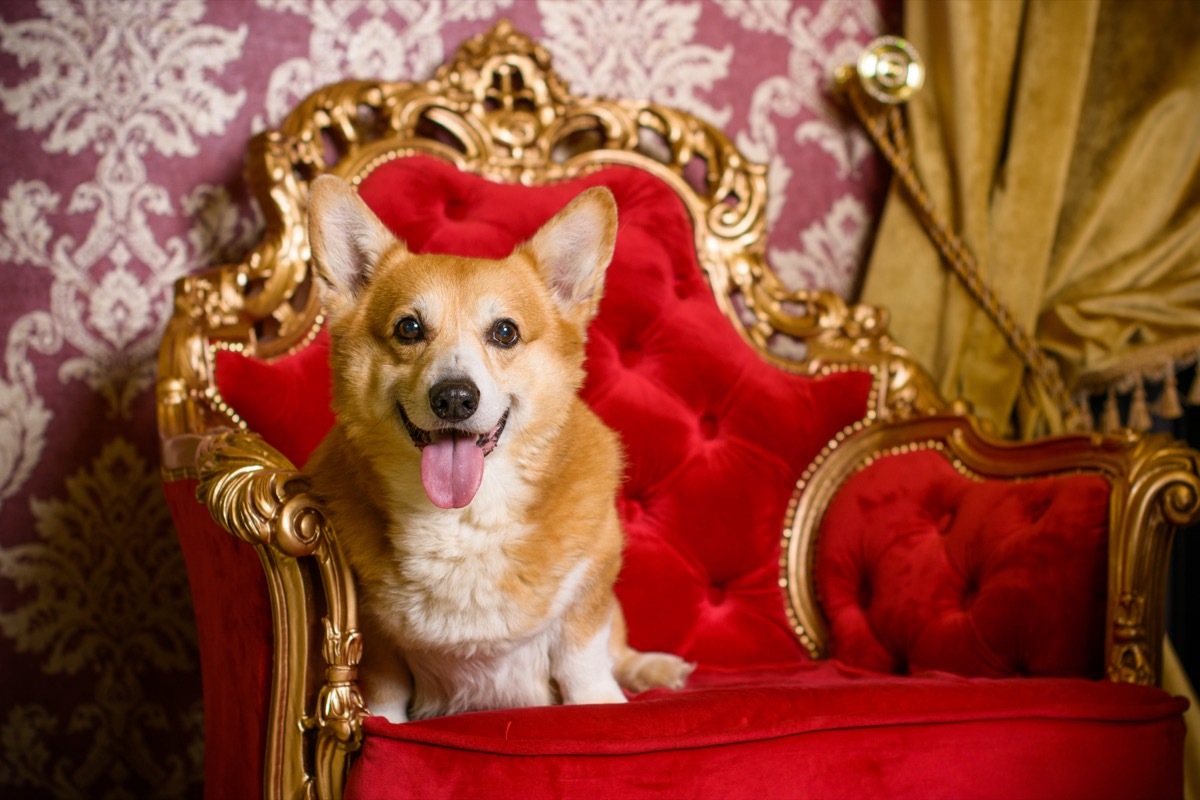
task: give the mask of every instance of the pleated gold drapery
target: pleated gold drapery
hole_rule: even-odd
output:
[[[1045,351],[1057,359],[1067,386],[1094,390],[1128,375],[1165,376],[1174,366],[1193,362],[1200,347],[1200,7],[1192,0],[942,0],[907,0],[904,34],[925,57],[929,80],[906,109],[915,166],[933,201],[974,253],[984,275]],[[907,202],[893,187],[865,278],[862,300],[891,308],[893,333],[939,378],[945,395],[968,399],[982,416],[1024,438],[1062,429],[1061,416],[999,331],[947,269]]]

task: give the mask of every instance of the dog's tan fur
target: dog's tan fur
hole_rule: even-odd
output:
[[[618,438],[580,401],[586,328],[598,306],[616,235],[616,205],[606,189],[587,190],[508,257],[497,261],[409,253],[341,179],[322,177],[312,191],[310,237],[331,327],[334,404],[338,422],[307,466],[356,574],[364,617],[363,686],[371,709],[397,721],[477,709],[553,703],[623,702],[619,685],[635,691],[655,686],[681,686],[692,667],[673,655],[636,652],[626,645],[624,620],[612,589],[620,566],[622,535],[613,502],[622,469]],[[503,429],[487,456],[478,490],[463,508],[438,508],[422,486],[421,453],[399,410],[419,429],[433,432],[446,425],[431,408],[431,388],[448,376],[469,376],[479,387],[478,411],[455,426],[473,435]],[[493,335],[497,320],[512,320],[520,334],[515,346],[499,347]],[[397,325],[407,317],[418,320],[423,334],[414,342],[400,336]]]

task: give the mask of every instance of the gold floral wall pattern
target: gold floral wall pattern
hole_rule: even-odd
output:
[[[828,80],[836,64],[853,60],[864,42],[897,26],[896,3],[834,0],[577,0],[7,0],[0,9],[0,300],[0,793],[4,797],[104,798],[195,797],[201,793],[203,753],[199,674],[186,573],[160,490],[153,401],[154,358],[175,278],[246,251],[261,226],[239,180],[246,142],[317,86],[347,77],[426,78],[465,40],[505,16],[552,51],[556,67],[578,94],[640,97],[681,107],[725,128],[748,155],[771,165],[770,258],[793,285],[852,291],[884,191],[882,168],[857,129],[829,97]]]

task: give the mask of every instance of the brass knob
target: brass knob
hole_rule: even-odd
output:
[[[918,52],[909,42],[897,36],[885,36],[873,40],[859,57],[856,70],[859,79],[867,93],[880,102],[887,104],[901,104],[909,100],[923,85],[925,73],[924,65]]]

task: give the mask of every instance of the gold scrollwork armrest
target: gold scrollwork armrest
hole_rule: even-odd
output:
[[[358,628],[355,590],[348,564],[317,498],[311,492],[308,478],[254,432],[224,431],[206,435],[197,449],[196,462],[199,474],[197,496],[223,528],[256,548],[266,571],[271,597],[275,637],[274,675],[267,743],[267,796],[340,798],[350,757],[362,744],[361,720],[368,713],[357,685],[357,670],[363,646]],[[323,653],[326,673],[314,699],[308,692],[309,652],[308,592],[297,559],[312,558],[318,570],[325,600]],[[304,731],[316,731],[316,762],[310,777],[303,756]]]
[[[308,491],[308,481],[285,457],[252,432],[229,431],[210,435],[201,443],[196,456],[200,477],[198,497],[209,509],[216,521],[234,535],[253,545],[272,546],[294,558],[315,555],[327,522],[315,499]]]
[[[1200,522],[1200,454],[1165,434],[1142,436],[1128,431],[1123,434],[1129,451],[1129,470],[1114,487],[1110,546],[1109,599],[1108,676],[1113,681],[1152,684],[1160,682],[1166,584],[1169,556],[1175,529]]]

